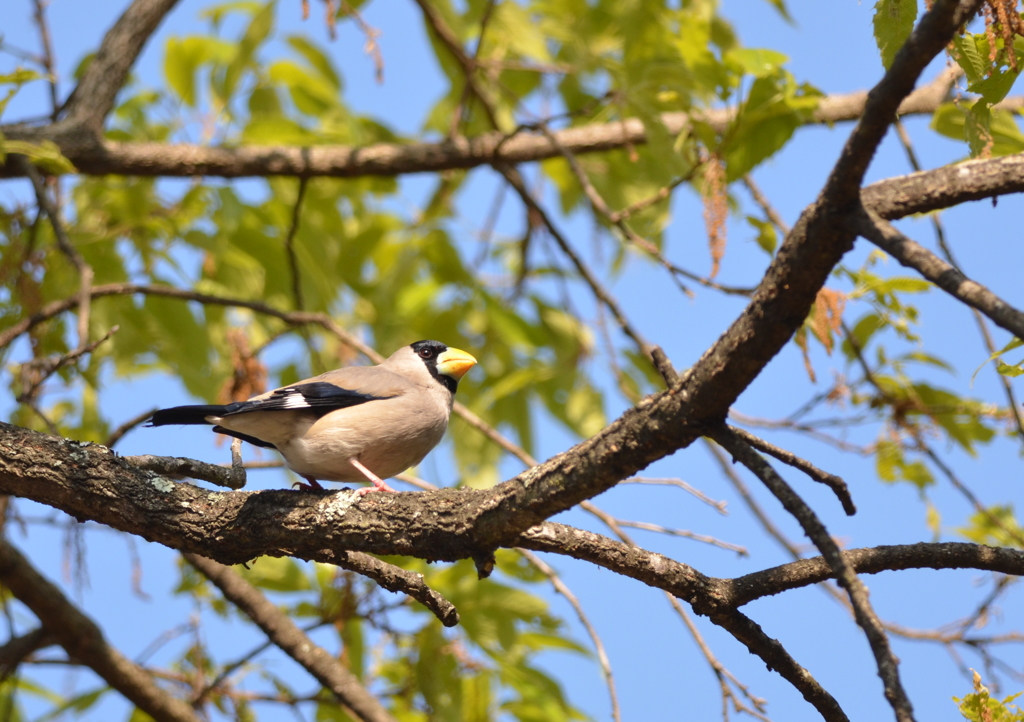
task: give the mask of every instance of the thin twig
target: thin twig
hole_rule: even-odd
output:
[[[284,612],[271,602],[256,588],[231,568],[194,554],[183,554],[184,559],[217,586],[228,600],[248,616],[275,644],[307,670],[314,678],[328,689],[360,719],[366,722],[395,722],[395,718],[385,709],[377,698],[366,689],[356,676],[337,659],[312,641]]]
[[[675,486],[684,490],[706,504],[714,508],[724,516],[728,514],[726,501],[713,499],[701,491],[681,479],[671,478],[631,477],[619,483],[624,484],[663,485]]]
[[[292,211],[291,222],[285,240],[285,249],[288,259],[295,309],[302,312],[304,308],[303,294],[301,289],[300,273],[294,245],[294,241],[299,228],[301,216],[301,210],[309,179],[303,176],[299,181],[297,195]]]
[[[518,170],[508,164],[498,163],[494,166],[516,191],[525,205],[531,209],[543,223],[548,233],[576,269],[580,276],[590,288],[595,298],[607,308],[622,332],[635,343],[640,353],[646,358],[650,358],[653,345],[644,338],[628,319],[615,298],[609,293],[560,232],[554,222],[534,198],[527,188]]]
[[[704,639],[697,627],[678,599],[666,593],[666,597],[673,608],[684,623],[718,680],[722,697],[723,711],[723,722],[728,722],[728,702],[731,701],[735,711],[748,714],[764,722],[770,722],[770,718],[766,716],[767,701],[752,694],[748,686],[741,683],[718,659]],[[743,703],[732,690],[733,685],[754,705],[752,709]]]
[[[78,301],[78,349],[84,348],[88,343],[92,281],[94,276],[93,269],[87,263],[71,241],[64,226],[59,209],[46,191],[44,178],[27,158],[20,158],[20,164],[26,176],[31,180],[39,206],[46,214],[52,227],[59,248],[68,258],[79,273],[80,283]]]
[[[756,449],[768,454],[788,465],[798,469],[814,480],[824,484],[830,488],[840,501],[847,515],[852,516],[857,512],[846,482],[840,477],[820,469],[809,462],[786,450],[776,446],[759,437],[737,427],[729,426],[730,430]]]
[[[1002,386],[1015,421],[1019,438],[1024,442],[1024,423],[1010,377],[996,372]],[[945,231],[939,213],[935,212],[928,215],[938,244],[947,262],[959,270],[961,265],[956,262],[950,246],[947,241]],[[920,172],[922,168],[904,124],[897,119],[895,126],[898,137],[906,153],[910,164],[914,171]],[[983,315],[973,307],[972,312],[989,355],[997,367],[1001,360],[996,356],[997,350]]]
[[[105,446],[112,448],[130,431],[150,418],[158,409],[154,407],[137,415],[127,420],[113,430],[104,442]]]
[[[562,595],[569,602],[593,643],[609,692],[613,720],[621,722],[621,713],[613,673],[609,659],[603,643],[595,628],[590,621],[578,599],[560,577],[556,571],[531,551],[517,548],[516,551],[549,579],[556,591]]]
[[[652,523],[617,519],[616,522],[619,527],[627,527],[690,539],[711,545],[723,549],[736,552],[740,557],[749,557],[749,552],[745,547],[729,543],[707,535],[699,534],[685,530],[666,527]]]
[[[31,384],[28,388],[21,391],[16,400],[21,403],[25,400],[35,398],[36,393],[45,381],[62,368],[76,361],[83,356],[90,354],[99,346],[110,338],[120,329],[115,325],[101,338],[96,341],[79,347],[68,353],[45,359],[36,359],[29,363],[37,373]]]

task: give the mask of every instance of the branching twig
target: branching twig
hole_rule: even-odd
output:
[[[840,477],[824,471],[809,462],[786,450],[776,446],[744,430],[729,425],[728,429],[755,448],[770,455],[786,464],[798,469],[814,480],[824,484],[830,488],[840,501],[847,515],[852,516],[857,512],[846,482]]]
[[[884,631],[867,598],[867,591],[851,566],[845,561],[838,547],[824,526],[810,508],[753,448],[725,426],[711,433],[711,437],[725,448],[731,455],[754,473],[780,501],[789,513],[794,516],[825,558],[841,586],[846,590],[854,609],[856,621],[864,631],[876,660],[887,698],[900,722],[913,720],[912,707],[899,678],[898,664]]]
[[[560,577],[555,570],[534,553],[524,549],[516,549],[521,555],[549,579],[556,591],[566,598],[590,637],[594,646],[609,692],[613,721],[621,722],[621,713],[611,664],[602,641],[595,628],[590,621],[578,599]]]
[[[857,232],[898,260],[902,265],[913,268],[942,289],[965,304],[983,313],[995,323],[1020,338],[1024,338],[1024,313],[1011,306],[984,286],[968,279],[957,269],[904,235],[888,222],[869,210],[855,218]]]
[[[125,421],[113,430],[104,442],[105,446],[112,448],[131,430],[148,420],[158,409],[152,408],[137,415]]]
[[[1019,438],[1024,442],[1024,423],[1011,380],[1006,375],[996,373],[1002,386],[1015,421]],[[938,213],[929,214],[938,244],[946,260],[955,268],[961,268],[953,256],[952,250],[947,242],[945,232]],[[903,123],[897,120],[895,127],[899,139],[905,150],[912,168],[916,171],[922,170],[910,138]],[[976,308],[972,308],[972,313],[975,319],[989,355],[993,357],[997,354],[997,350],[982,314]],[[993,363],[999,364],[1000,359],[993,358]]]
[[[244,476],[240,481],[231,468],[215,465],[184,457],[168,457],[148,455],[124,456],[124,461],[138,468],[173,478],[189,477],[206,481],[215,485],[232,489],[241,489],[245,482]]]
[[[88,346],[88,338],[92,282],[94,276],[93,271],[72,243],[63,224],[59,209],[46,191],[44,179],[37,169],[25,158],[21,158],[20,163],[24,172],[31,180],[39,207],[45,212],[53,229],[58,246],[75,267],[79,274],[80,282],[78,302],[78,349]]]
[[[187,704],[171,696],[155,684],[147,672],[126,658],[117,650],[107,644],[99,627],[72,604],[56,586],[46,579],[6,540],[0,540],[0,580],[9,591],[33,611],[42,624],[70,656],[87,665],[111,686],[139,708],[160,722],[199,722],[198,718]]]
[[[395,722],[394,718],[348,669],[337,659],[310,640],[284,612],[271,602],[257,589],[231,568],[197,555],[187,554],[183,557],[219,588],[226,598],[247,615],[274,643],[306,669],[311,675],[327,688],[360,719],[366,722]]]

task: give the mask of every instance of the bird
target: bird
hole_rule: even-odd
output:
[[[362,495],[376,491],[395,492],[384,480],[418,464],[440,441],[445,433],[459,381],[477,361],[471,354],[433,340],[421,340],[400,349],[378,365],[344,367],[237,402],[224,405],[188,405],[158,410],[148,419],[147,426],[210,424],[213,431],[238,438],[260,447],[273,448],[283,456],[286,466],[308,482],[298,486],[308,489],[324,489],[317,481],[371,482],[373,486],[360,488],[356,493]]]

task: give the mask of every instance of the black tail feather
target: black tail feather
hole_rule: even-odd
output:
[[[224,434],[232,437],[237,438],[259,447],[266,448],[276,449],[276,446],[270,443],[249,435],[245,434],[219,426],[214,426],[212,430],[218,433]]]
[[[206,418],[210,416],[223,416],[233,405],[194,405],[174,407],[160,410],[154,413],[147,423],[148,426],[158,426],[174,424],[189,425],[209,424]]]

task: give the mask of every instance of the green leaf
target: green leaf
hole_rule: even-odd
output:
[[[956,529],[957,533],[967,539],[976,543],[999,547],[1022,548],[1021,540],[1024,536],[1024,530],[1018,522],[1012,505],[996,505],[978,511],[970,517],[967,526]]]
[[[195,73],[202,64],[210,62],[228,62],[235,48],[233,44],[212,37],[189,37],[181,39],[172,36],[167,42],[164,60],[164,73],[169,85],[188,107],[195,107],[197,102],[195,84]]]
[[[1011,377],[1016,377],[1024,374],[1024,362],[1015,365],[1011,365],[1001,362],[997,366],[997,372],[1003,375]]]
[[[48,174],[55,175],[74,173],[76,169],[68,159],[64,157],[59,148],[54,142],[47,140],[36,142],[17,140],[9,140],[0,135],[0,162],[4,161],[8,153],[15,153],[24,155],[35,165]]]
[[[981,95],[984,103],[990,106],[1000,102],[1007,96],[1020,73],[1009,69],[994,72],[988,77],[972,83],[967,87],[969,91]]]
[[[766,0],[769,4],[773,6],[782,18],[789,23],[793,25],[794,21],[787,8],[784,0]]]
[[[778,242],[778,236],[774,224],[768,221],[763,221],[753,216],[747,215],[744,219],[759,232],[755,239],[759,247],[766,252],[769,256],[773,255]]]
[[[297,52],[317,71],[321,78],[325,80],[333,87],[335,94],[340,93],[342,86],[341,79],[328,56],[305,37],[296,35],[289,35],[286,39],[287,44]]]
[[[986,151],[986,141],[982,136],[986,133],[990,134],[992,143],[989,149],[992,156],[997,157],[1014,154],[1024,151],[1024,137],[1018,128],[1013,114],[1007,111],[996,109],[973,112],[974,106],[983,106],[984,103],[969,104],[962,102],[957,105],[950,103],[940,106],[933,116],[931,127],[941,134],[956,140],[968,140],[972,142],[971,149],[973,153]]]
[[[736,48],[728,52],[724,58],[727,63],[735,63],[741,68],[741,72],[758,77],[763,77],[773,74],[783,66],[788,60],[788,56],[782,53],[773,50],[761,48]]]
[[[875,6],[875,13],[873,18],[874,34],[883,65],[888,71],[897,53],[911,34],[917,15],[917,0],[878,0]]]
[[[220,89],[221,100],[226,103],[231,99],[243,71],[248,67],[260,45],[267,39],[273,27],[275,8],[276,4],[275,0],[271,0],[255,13],[242,38],[238,45],[237,53],[225,70]]]
[[[987,61],[978,50],[974,35],[967,33],[963,35],[955,35],[953,39],[954,50],[953,55],[958,64],[964,71],[969,83],[977,83],[983,79],[987,71]]]

